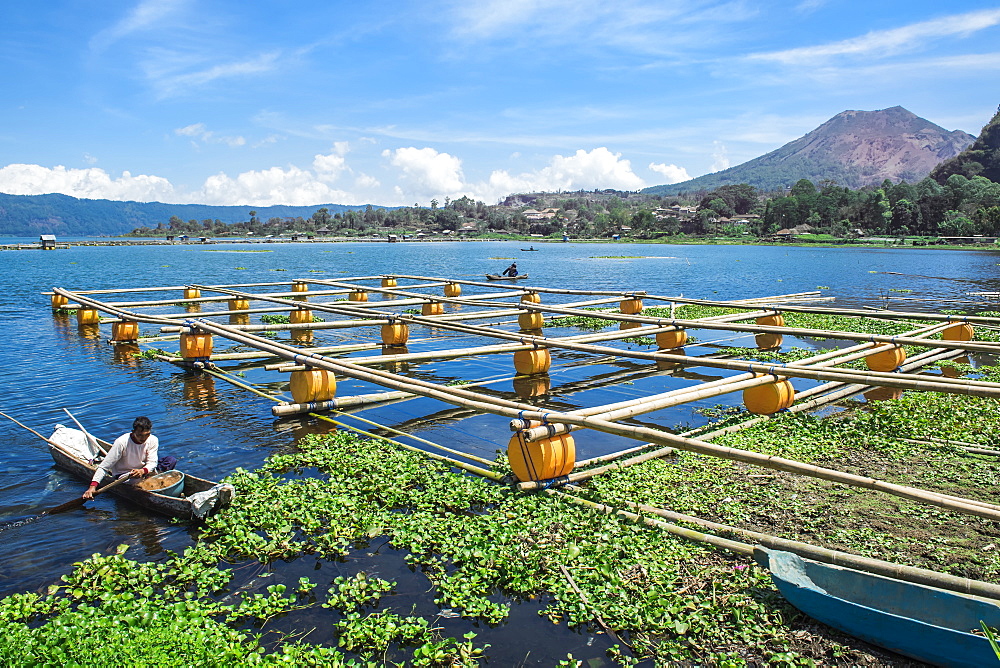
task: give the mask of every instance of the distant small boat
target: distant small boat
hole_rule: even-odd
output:
[[[770,550],[759,546],[754,549],[754,559],[771,572],[773,582],[788,602],[807,615],[847,634],[896,653],[934,665],[973,668],[999,664],[987,638],[971,632],[981,630],[980,622],[994,628],[1000,628],[1000,605],[983,599],[810,560],[789,552]]]
[[[532,247],[531,247],[527,249],[521,248],[520,250],[524,252],[538,251],[541,249],[535,249]]]
[[[529,275],[527,274],[521,274],[513,277],[493,274],[486,274],[486,278],[489,280],[518,280],[527,279]]]

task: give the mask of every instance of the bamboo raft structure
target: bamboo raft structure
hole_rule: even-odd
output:
[[[601,474],[683,450],[871,490],[981,518],[1000,521],[1000,506],[750,451],[714,445],[710,440],[785,411],[813,410],[875,388],[952,393],[1000,399],[1000,383],[926,375],[920,371],[938,362],[970,354],[1000,354],[1000,343],[975,340],[973,327],[1000,328],[1000,318],[920,312],[836,308],[814,304],[830,300],[816,291],[736,300],[704,300],[634,291],[592,291],[400,274],[330,280],[311,278],[280,282],[90,290],[52,289],[53,309],[76,309],[81,329],[111,323],[113,344],[180,342],[177,353],[154,350],[157,359],[217,378],[275,402],[271,414],[282,419],[306,414],[343,426],[350,426],[328,416],[331,412],[375,426],[375,437],[403,436],[419,445],[396,444],[497,481],[492,459],[441,445],[408,432],[419,420],[398,429],[359,417],[361,411],[427,398],[454,407],[447,415],[438,414],[430,422],[496,415],[514,435],[506,445],[518,488],[571,496],[575,485]],[[724,352],[689,354],[705,345],[685,342],[688,331],[731,334],[713,345],[752,336],[780,345],[780,336],[848,342],[848,346],[784,364],[738,359]],[[705,527],[742,535],[759,543],[812,558],[934,583],[938,586],[1000,598],[1000,586],[922,571],[862,558],[702,521]],[[748,405],[766,404],[757,417],[731,427],[678,434],[637,417],[741,391]],[[668,377],[675,380],[698,381],[694,368],[731,373],[670,390],[609,403],[574,408],[572,402],[555,405],[554,397],[621,386],[629,378]],[[907,322],[906,333],[896,336],[784,326],[783,315],[798,313]],[[462,384],[430,381],[407,373],[406,367],[452,360],[494,361],[507,370],[488,378],[462,379]],[[601,383],[566,381],[563,395],[551,382],[576,368],[565,360],[588,360],[592,364],[636,365],[653,371],[619,374]],[[622,327],[614,331],[548,336],[543,330],[553,318],[583,317]],[[578,462],[573,433],[592,439],[607,435],[641,443]],[[748,555],[753,546],[703,534],[635,514],[632,510],[601,508]],[[259,374],[279,374],[271,384],[286,386],[282,374],[290,374],[291,400],[229,374],[226,364],[234,362]],[[735,312],[692,319],[674,317],[678,306],[720,307]],[[382,391],[334,397],[337,378],[377,387]],[[700,521],[637,503],[639,511],[696,524]],[[314,345],[314,337],[340,333],[354,338]],[[224,340],[244,350],[215,352],[211,340]],[[669,308],[669,317],[642,314],[649,304]],[[637,339],[658,341],[655,350],[639,350]],[[153,335],[139,336],[139,323],[159,327]],[[843,366],[861,360],[869,361],[868,371]],[[513,381],[514,395],[491,386]],[[276,332],[288,332],[289,343],[266,337]],[[408,339],[410,328],[424,329],[426,336]],[[270,322],[251,323],[249,319],[271,315]],[[994,453],[966,443],[969,452]],[[795,390],[791,380],[813,385]],[[907,358],[903,346],[921,351]],[[127,299],[144,293],[157,299]],[[592,310],[617,305],[618,310]]]

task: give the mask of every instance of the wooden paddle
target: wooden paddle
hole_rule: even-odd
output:
[[[50,515],[63,512],[81,506],[89,500],[82,497],[77,498],[51,509],[43,512],[42,515]],[[131,472],[100,488],[94,491],[94,496],[102,493],[118,485],[123,483],[132,477]]]
[[[68,451],[61,445],[47,438],[41,434],[8,415],[0,411],[0,416],[5,417],[35,435],[73,459],[77,459],[76,455]],[[47,515],[62,512],[82,505],[88,500],[80,497],[49,510],[42,513],[42,515]],[[95,491],[95,496],[123,482],[131,477],[131,473]]]

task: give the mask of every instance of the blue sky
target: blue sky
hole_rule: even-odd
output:
[[[416,2],[165,0],[6,0],[0,14],[0,192],[27,194],[58,192],[88,198],[259,206],[324,203],[402,205],[465,195],[491,203],[512,192],[606,188],[633,189],[687,179],[747,161],[789,142],[846,109],[874,110],[899,105],[941,126],[977,134],[1000,104],[1000,3],[975,2],[793,0],[789,2],[637,0],[427,0]]]

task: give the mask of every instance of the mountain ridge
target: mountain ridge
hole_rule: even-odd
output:
[[[248,221],[250,211],[256,211],[257,219],[309,217],[320,208],[327,208],[331,215],[351,210],[364,210],[367,205],[320,204],[308,206],[275,205],[262,207],[189,204],[83,199],[61,194],[27,195],[13,195],[0,193],[0,235],[17,236],[32,236],[42,234],[53,234],[66,236],[121,235],[141,227],[155,228],[159,224],[167,225],[172,215],[186,220],[220,220],[225,223]]]
[[[959,154],[975,141],[975,137],[961,130],[949,131],[899,106],[873,111],[849,110],[841,112],[805,135],[761,156],[731,168],[676,184],[648,187],[641,192],[663,195],[713,189],[723,185],[747,183],[765,191],[785,188],[804,178],[816,182],[828,180],[853,189],[881,183],[885,180],[915,182],[924,179],[936,165]]]

